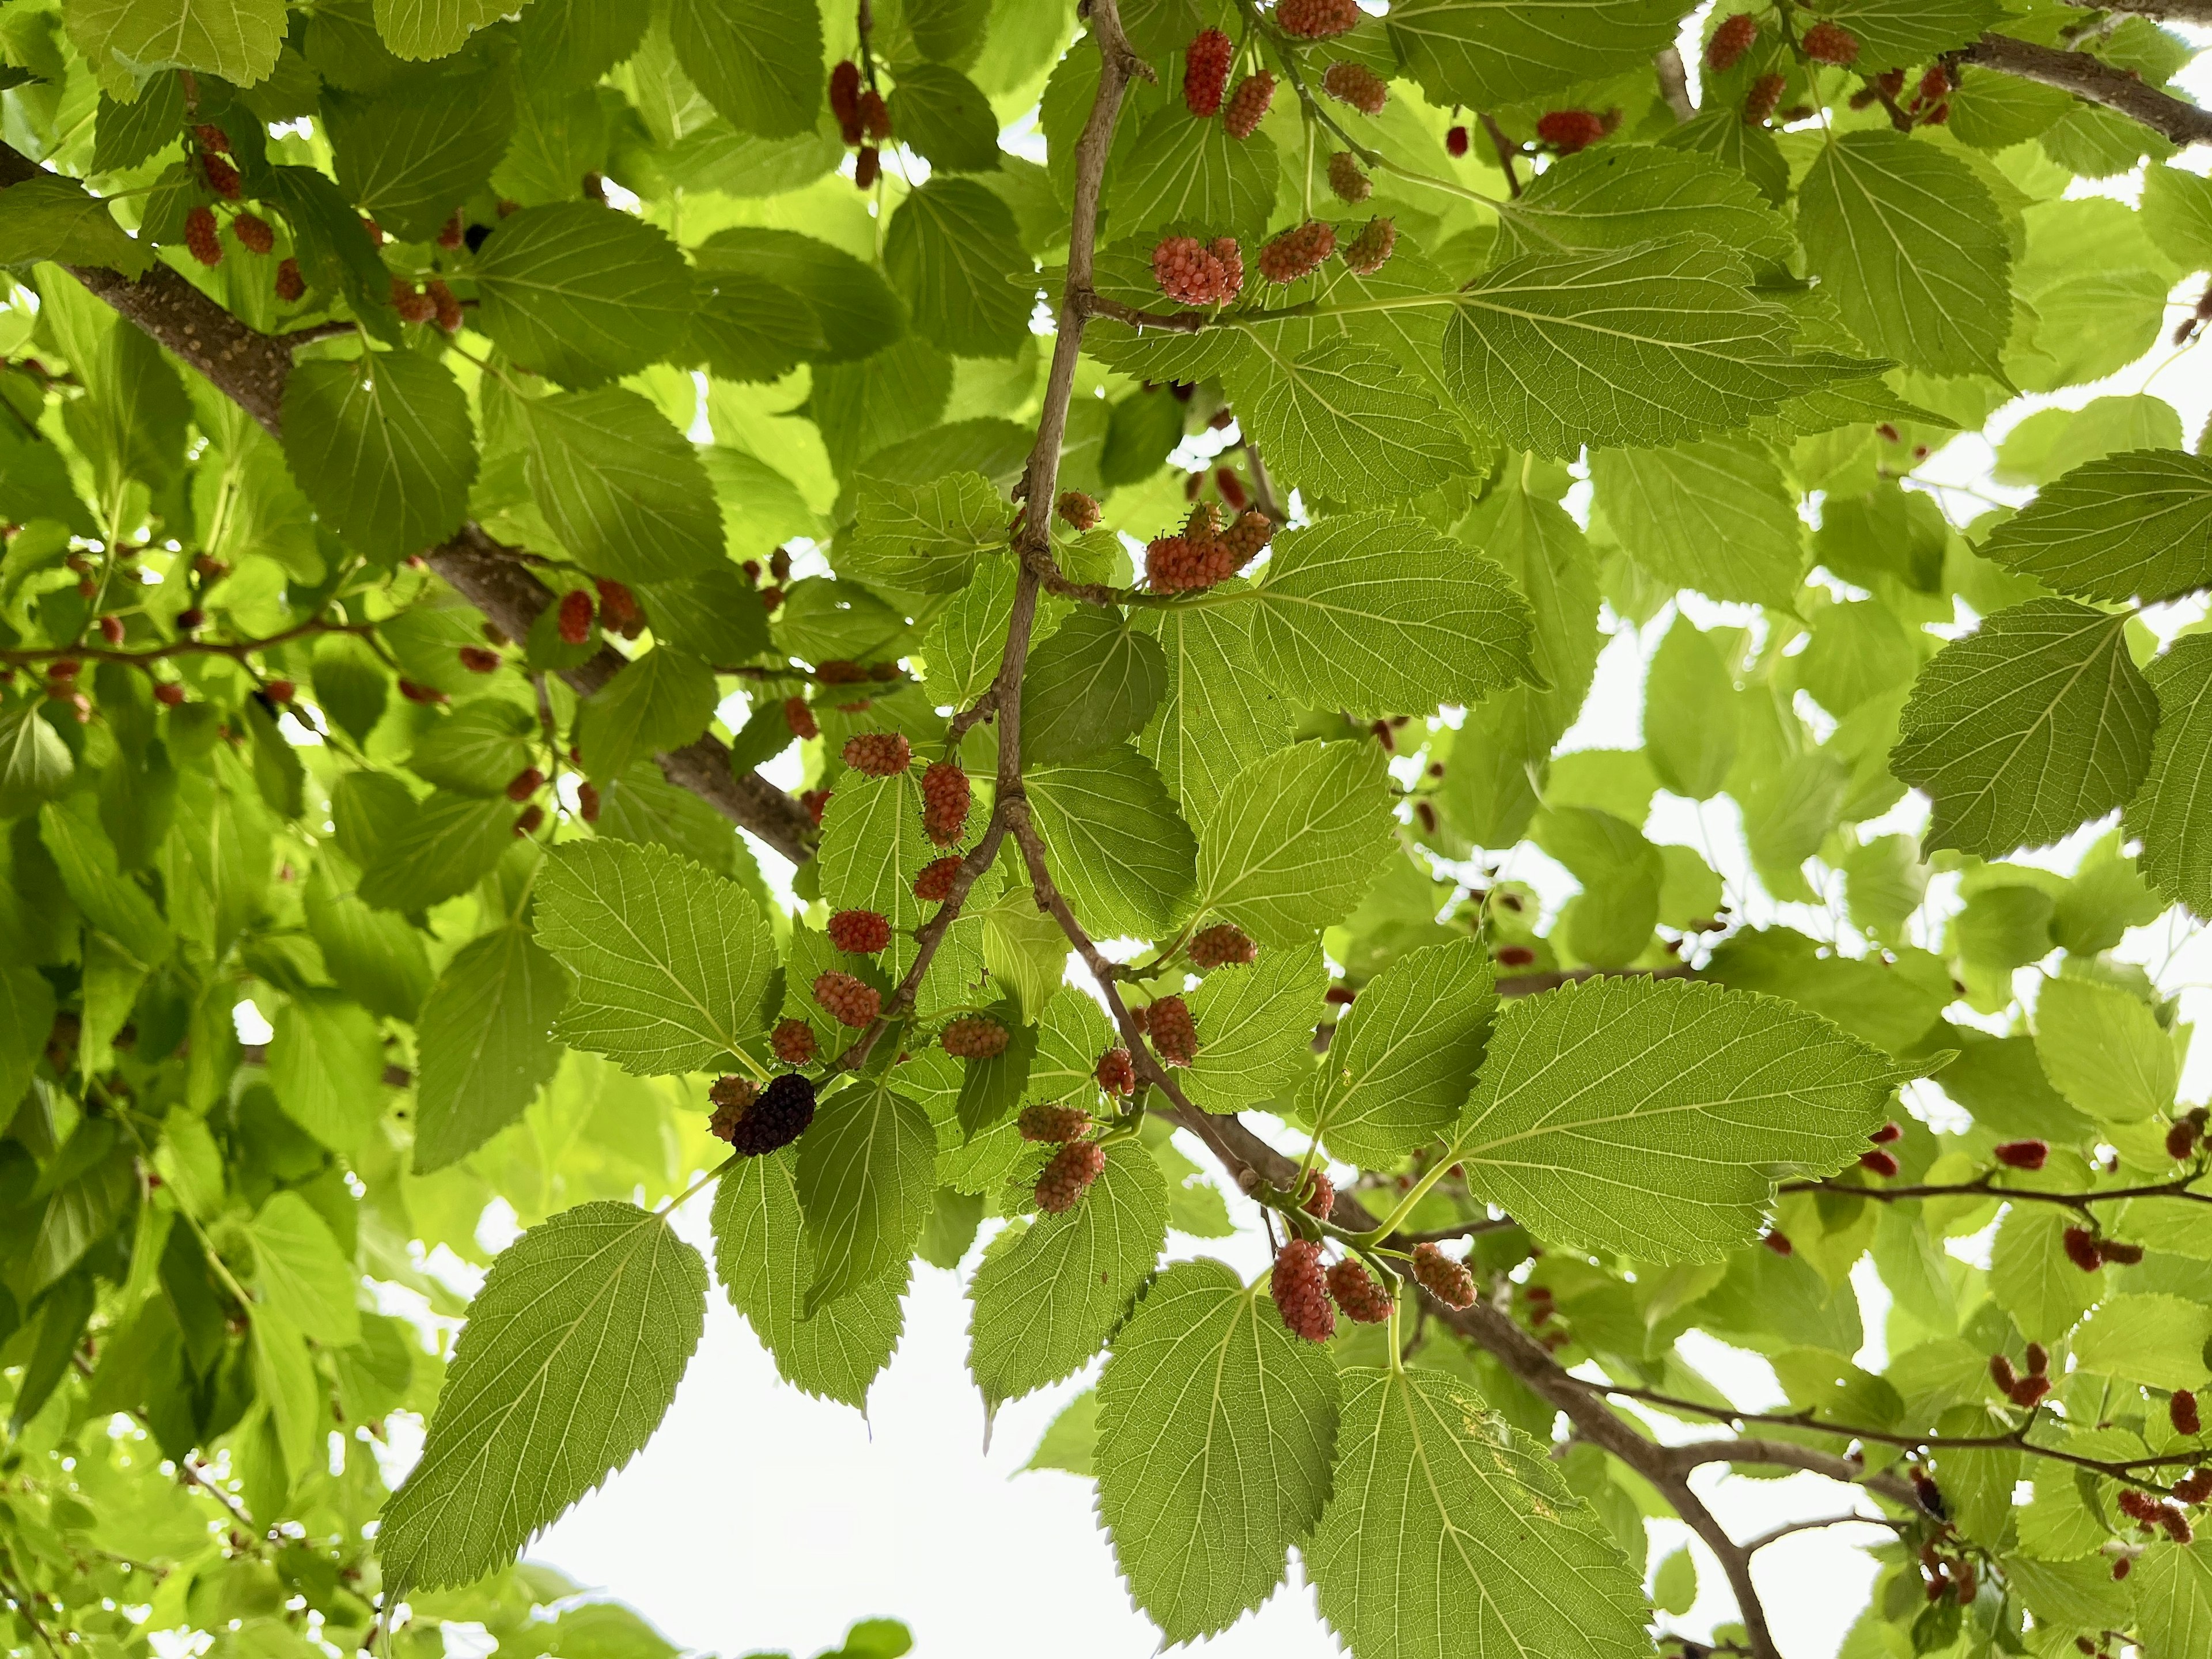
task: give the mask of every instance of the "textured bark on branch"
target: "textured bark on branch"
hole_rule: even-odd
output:
[[[2111,65],[2088,53],[2033,44],[1997,33],[1986,33],[1962,53],[1962,62],[2057,88],[2133,118],[2176,144],[2185,146],[2212,140],[2212,112],[2148,85],[2132,73]],[[2202,9],[2212,14],[2212,3]]]

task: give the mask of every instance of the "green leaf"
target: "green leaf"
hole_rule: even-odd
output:
[[[1812,269],[1855,334],[1873,350],[1936,374],[1985,373],[2002,377],[2000,354],[2013,325],[2009,244],[1996,203],[1972,167],[1929,143],[1883,129],[1848,132],[1823,148],[1801,186],[1797,224]]]
[[[1790,228],[1743,173],[1697,151],[1614,143],[1558,160],[1501,210],[1501,246],[1510,254],[1575,249],[1616,248],[1694,235],[1709,236],[1759,261],[1784,263],[1795,249]]]
[[[531,763],[538,726],[528,710],[501,698],[484,697],[463,704],[427,727],[408,756],[408,768],[434,787],[462,794],[486,798],[504,793],[508,782]]]
[[[136,880],[118,869],[114,847],[97,821],[97,807],[93,797],[81,793],[43,806],[40,814],[40,832],[69,896],[89,925],[120,944],[145,967],[159,964],[174,948],[175,938],[163,916]]]
[[[1151,763],[1125,747],[1115,747],[1082,762],[1040,767],[1024,778],[1034,817],[1048,848],[1049,868],[1078,914],[1101,938],[1122,933],[1163,938],[1186,908],[1194,880],[1197,845]]]
[[[894,932],[891,942],[881,959],[887,975],[902,976],[914,959],[916,948],[911,935],[933,912],[914,895],[911,884],[922,867],[939,854],[923,833],[920,786],[911,771],[877,779],[848,771],[842,779],[825,809],[818,860],[821,896],[831,910],[865,909],[884,915]]]
[[[2201,1535],[2187,1547],[2152,1547],[2144,1553],[2134,1591],[2135,1629],[2146,1659],[2186,1659],[2212,1638],[2212,1542]]]
[[[664,231],[629,215],[584,202],[525,208],[500,222],[478,253],[475,272],[480,303],[473,322],[521,364],[568,385],[591,386],[643,368],[676,351],[687,331],[692,301],[692,276],[680,251]]]
[[[30,811],[68,789],[75,770],[74,757],[59,736],[41,715],[40,702],[32,699],[0,711],[0,818],[14,818]]]
[[[936,1138],[927,1111],[891,1088],[887,1079],[856,1082],[822,1101],[814,1122],[799,1143],[795,1188],[814,1268],[802,1302],[801,1317],[812,1319],[823,1309],[885,1277],[909,1255],[933,1205]]]
[[[1279,689],[1261,671],[1251,636],[1253,611],[1247,605],[1219,604],[1138,608],[1132,617],[1135,626],[1153,632],[1161,643],[1165,665],[1164,693],[1139,741],[1139,750],[1157,767],[1188,822],[1205,822],[1235,774],[1291,741],[1294,722],[1291,708]],[[1212,590],[1223,598],[1243,590],[1239,578]]]
[[[2116,1124],[2137,1123],[2168,1110],[2173,1104],[2180,1078],[2180,1055],[2172,1036],[2160,1025],[2151,1010],[2130,992],[2088,980],[2063,978],[2046,981],[2037,995],[2034,1044],[2045,1076],[2070,1104],[2096,1120]]]
[[[1145,234],[1170,225],[1201,226],[1208,235],[1257,237],[1264,231],[1277,193],[1279,163],[1274,143],[1259,131],[1241,141],[1231,136],[1221,120],[1193,118],[1180,97],[1164,101],[1118,149],[1109,175],[1106,206],[1115,236]]]
[[[1148,1289],[1117,1339],[1099,1383],[1096,1468],[1101,1514],[1133,1598],[1172,1644],[1221,1631],[1264,1601],[1284,1577],[1289,1548],[1305,1543],[1329,1493],[1336,1420],[1338,1378],[1325,1348],[1291,1336],[1273,1306],[1222,1262],[1203,1260],[1176,1265]]]
[[[1674,40],[1680,9],[1666,0],[1401,0],[1388,15],[1389,35],[1409,75],[1419,82],[1431,104],[1494,107],[1636,67]]]
[[[899,139],[930,162],[933,169],[947,172],[996,171],[999,167],[998,120],[986,95],[963,75],[943,64],[918,64],[902,68],[888,102],[891,125]]]
[[[117,227],[104,200],[90,194],[78,180],[40,171],[0,192],[0,246],[5,246],[7,263],[20,268],[44,259],[68,264],[113,267],[136,278],[153,262],[150,251]]]
[[[1325,1620],[1352,1653],[1364,1659],[1438,1659],[1496,1651],[1584,1659],[1627,1659],[1650,1651],[1640,1583],[1588,1506],[1569,1491],[1544,1451],[1493,1413],[1461,1382],[1418,1366],[1399,1373],[1361,1367],[1346,1370],[1332,1495],[1304,1558]]]
[[[1969,44],[2007,15],[2000,0],[1821,0],[1804,9],[1816,17],[1830,19],[1849,30],[1860,45],[1857,63],[1870,70],[1915,65]]]
[[[1407,499],[1467,469],[1466,446],[1455,423],[1437,418],[1434,395],[1380,346],[1339,338],[1297,355],[1265,342],[1232,363],[1224,378],[1246,431],[1261,445],[1272,471],[1288,482],[1331,501]]]
[[[1745,439],[1702,441],[1656,450],[1605,449],[1592,455],[1592,478],[1606,519],[1629,554],[1667,586],[1692,587],[1714,599],[1757,603],[1786,610],[1794,606],[1802,583],[1803,527],[1796,510],[1796,494],[1765,449]]]
[[[811,130],[822,102],[823,47],[821,14],[811,0],[674,0],[669,14],[670,35],[683,69],[714,110],[743,131],[767,137],[792,137]]]
[[[1736,755],[1739,720],[1734,677],[1711,636],[1679,615],[1654,654],[1647,678],[1644,708],[1645,752],[1660,782],[1671,792],[1696,800],[1709,799],[1723,787]]]
[[[524,927],[512,924],[494,929],[463,947],[443,972],[418,1021],[417,1116],[413,1168],[426,1174],[470,1153],[520,1116],[559,1065],[560,1049],[550,1035],[554,1020],[569,998],[568,975]]]
[[[251,1224],[258,1288],[267,1306],[315,1341],[331,1346],[350,1346],[362,1340],[362,1320],[356,1301],[356,1270],[320,1215],[298,1194],[286,1189],[269,1196]]]
[[[1653,1578],[1653,1602],[1657,1608],[1679,1618],[1688,1612],[1697,1598],[1698,1577],[1695,1562],[1687,1546],[1674,1550],[1662,1560]]]
[[[20,1103],[52,1032],[56,1002],[52,987],[41,975],[27,965],[0,963],[0,1102]]]
[[[894,212],[884,247],[884,268],[910,307],[915,331],[950,353],[961,356],[1003,357],[1014,356],[1027,338],[1033,291],[1026,282],[1032,264],[1022,249],[1012,210],[986,187],[972,179],[939,175],[915,191]]]
[[[642,395],[623,387],[605,387],[594,391],[512,401],[530,487],[546,521],[580,562],[591,570],[633,584],[682,578],[719,566],[724,560],[722,517],[710,481],[694,447]]]
[[[1480,420],[1511,446],[1569,459],[1583,447],[1650,447],[1746,425],[1793,396],[1879,368],[1826,353],[1792,354],[1792,325],[1786,313],[1751,298],[1751,272],[1740,256],[1700,237],[1608,252],[1523,256],[1484,271],[1456,295],[1443,342],[1443,369],[1448,383]]]
[[[794,1181],[798,1152],[787,1149],[769,1156],[741,1160],[721,1180],[713,1211],[716,1269],[733,1306],[748,1320],[786,1381],[810,1395],[864,1408],[870,1384],[888,1362],[902,1329],[901,1302],[911,1270],[902,1260],[882,1278],[823,1307],[811,1318],[800,1316],[804,1297],[816,1271],[812,1248],[804,1231]]]
[[[738,270],[700,271],[687,352],[703,360],[709,374],[738,383],[774,381],[826,346],[813,312],[801,297],[777,283]]]
[[[1252,965],[1216,969],[1188,999],[1200,1043],[1196,1058],[1178,1077],[1187,1095],[1206,1111],[1229,1113],[1288,1093],[1310,1071],[1313,1033],[1329,976],[1316,945],[1263,951]]]
[[[478,457],[466,396],[441,362],[410,352],[371,353],[356,361],[319,361],[298,363],[284,382],[282,443],[292,475],[321,519],[372,560],[382,563],[422,550],[454,531],[465,515]]]
[[[329,98],[321,111],[331,144],[337,184],[349,204],[375,218],[381,230],[403,240],[428,240],[462,203],[485,187],[513,134],[514,100],[508,78],[495,72],[453,74],[412,84],[398,96],[361,98],[338,94]],[[389,289],[372,297],[380,307],[390,303]]]
[[[696,739],[711,722],[718,699],[715,676],[708,667],[694,658],[664,646],[644,653],[580,705],[574,732],[591,776],[602,782],[619,777],[634,762],[658,752],[679,749]]]
[[[1199,907],[1235,922],[1262,945],[1296,945],[1344,916],[1358,902],[1395,838],[1384,756],[1377,744],[1298,743],[1246,768],[1229,784],[1199,843]]]
[[[2061,599],[2037,599],[1986,617],[1978,631],[1948,645],[1923,667],[1900,716],[1889,768],[1900,781],[1928,791],[1934,806],[1923,851],[1948,847],[1996,859],[2022,846],[2046,846],[2131,799],[2148,771],[2158,717],[2157,698],[2130,657],[2124,632],[2126,619]]]
[[[970,1369],[989,1408],[1033,1392],[1073,1372],[1099,1350],[1122,1321],[1139,1287],[1151,1273],[1165,1240],[1168,1204],[1166,1184],[1152,1156],[1139,1143],[1125,1140],[1108,1148],[1104,1170],[1074,1208],[1010,1227],[993,1241],[973,1279]]]
[[[2077,1268],[2063,1249],[2062,1234],[2076,1218],[2059,1206],[2033,1202],[2011,1206],[2001,1221],[1991,1246],[1990,1287],[1998,1304],[2010,1315],[2025,1339],[2049,1343],[2063,1337],[2101,1297],[2107,1276],[2103,1267],[2087,1274]]]
[[[1614,978],[1588,981],[1521,1000],[1499,1016],[1481,1073],[1446,1157],[1464,1164],[1470,1190],[1506,1209],[1539,1237],[1573,1248],[1616,1250],[1645,1261],[1711,1261],[1753,1241],[1778,1180],[1791,1174],[1828,1176],[1853,1163],[1884,1117],[1900,1073],[1881,1051],[1788,1001],[1687,981]]]
[[[1486,944],[1473,939],[1421,947],[1399,957],[1363,988],[1338,1024],[1321,1066],[1300,1094],[1300,1112],[1336,1157],[1364,1167],[1387,1168],[1414,1148],[1444,1136],[1461,1113],[1482,1062],[1497,1004]]]
[[[466,891],[489,872],[513,841],[513,827],[519,810],[502,796],[483,800],[438,790],[414,807],[398,830],[378,846],[356,890],[362,902],[374,907],[413,915]]]
[[[2202,762],[2212,750],[2212,639],[2182,638],[2151,665],[2148,677],[2160,704],[2157,733],[2146,781],[2125,811],[2126,830],[2143,842],[2142,872],[2163,896],[2185,904],[2200,918],[2212,918],[2212,776]]]
[[[2212,1307],[2176,1295],[2124,1293],[2105,1298],[2073,1337],[2072,1351],[2078,1365],[2087,1370],[2167,1390],[2203,1389],[2212,1376],[2203,1356],[2212,1340]]]
[[[994,486],[979,474],[959,471],[915,487],[870,477],[859,489],[856,526],[836,544],[836,563],[841,575],[872,585],[921,593],[953,593],[967,586],[977,569],[979,555],[1006,545],[1010,510]]]
[[[701,269],[708,272],[736,271],[763,279],[799,295],[811,312],[824,347],[803,354],[819,362],[853,362],[874,355],[905,334],[905,317],[898,299],[878,269],[827,243],[791,231],[744,228],[719,231],[693,251]]]
[[[270,75],[284,42],[288,15],[281,0],[86,0],[70,6],[63,18],[70,34],[112,96],[136,96],[139,76],[165,67],[211,73],[240,87],[250,87]]]
[[[276,1016],[267,1055],[270,1081],[286,1115],[325,1146],[341,1152],[358,1146],[373,1131],[386,1104],[383,1085],[384,1054],[380,1032],[368,1012],[333,993],[307,991],[294,995]]]
[[[1024,675],[1021,744],[1024,764],[1073,762],[1116,747],[1146,725],[1165,688],[1166,665],[1158,641],[1115,610],[1080,605],[1031,651]]]
[[[447,57],[460,49],[471,33],[499,20],[505,13],[506,0],[375,0],[374,15],[378,33],[397,57],[423,61]]]
[[[760,1006],[775,958],[767,925],[745,890],[659,847],[597,841],[565,843],[548,854],[536,889],[538,941],[576,978],[575,994],[555,1032],[564,1042],[610,1057],[635,1075],[659,1075],[714,1067],[760,1027]]]
[[[333,981],[375,1014],[411,1022],[415,1020],[433,981],[421,934],[400,916],[369,907],[351,892],[337,890],[327,860],[319,860],[310,873],[303,897],[304,918]]]
[[[1978,550],[2000,565],[2037,580],[2057,592],[2094,599],[2154,602],[2176,599],[2212,584],[2212,463],[2177,450],[2143,449],[2094,459],[2044,488],[2021,513],[1998,524]]]
[[[1531,678],[1529,609],[1495,564],[1413,520],[1364,514],[1279,535],[1255,585],[1233,605],[1252,610],[1251,638],[1261,672],[1286,696],[1304,703],[1373,716],[1479,701],[1485,694]]]
[[[706,1269],[696,1251],[677,1237],[664,1218],[624,1203],[598,1201],[576,1206],[528,1231],[495,1261],[455,1346],[419,1463],[385,1507],[378,1550],[394,1585],[418,1590],[467,1583],[510,1562],[530,1538],[635,1455],[664,1417],[704,1327]]]

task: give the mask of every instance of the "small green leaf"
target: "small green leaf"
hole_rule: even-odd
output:
[[[441,58],[458,52],[471,33],[503,16],[505,0],[375,0],[374,15],[378,32],[397,57],[421,60]]]
[[[566,384],[589,387],[642,368],[674,352],[688,331],[693,280],[681,252],[664,231],[629,215],[584,202],[525,208],[501,222],[478,252],[475,275],[481,303],[475,324],[520,363]]]
[[[856,526],[836,544],[837,566],[841,574],[873,585],[921,593],[952,593],[968,586],[983,552],[1005,546],[1011,511],[994,486],[979,474],[959,471],[917,486],[869,478],[859,489]]]
[[[1023,692],[1022,757],[1025,764],[1073,762],[1117,746],[1146,726],[1164,689],[1166,669],[1158,641],[1114,610],[1082,605],[1033,649],[1024,673]]]
[[[934,1189],[935,1134],[927,1115],[918,1104],[895,1091],[885,1079],[855,1082],[822,1101],[814,1122],[799,1144],[795,1187],[814,1269],[802,1303],[801,1318],[815,1319],[821,1310],[881,1279],[909,1255],[930,1210]]]
[[[998,120],[984,93],[959,71],[942,64],[919,64],[902,68],[888,102],[892,127],[901,141],[930,162],[933,169],[946,172],[987,172],[999,169]]]
[[[893,215],[884,247],[884,268],[909,305],[915,331],[950,353],[961,356],[1002,357],[1013,356],[1026,338],[1033,291],[1008,279],[1027,277],[1033,265],[1021,246],[1012,212],[987,188],[972,179],[949,176],[934,177],[908,197]]]
[[[671,38],[684,70],[714,109],[742,131],[769,137],[791,137],[811,129],[822,102],[823,46],[820,10],[808,0],[674,0],[668,15]]]
[[[296,1192],[277,1191],[264,1202],[251,1224],[258,1289],[266,1304],[309,1337],[329,1346],[350,1346],[362,1340],[362,1318],[355,1299],[357,1273],[322,1218]]]
[[[558,1066],[560,1049],[550,1035],[553,1023],[569,997],[568,975],[523,927],[507,924],[479,937],[454,955],[427,1002],[418,1024],[417,1119],[413,1166],[417,1174],[437,1170],[473,1151],[519,1117]]]
[[[68,789],[76,764],[70,750],[43,717],[38,701],[26,701],[0,712],[0,818],[13,818],[30,811]]]
[[[1408,74],[1419,82],[1431,104],[1495,107],[1644,64],[1660,48],[1673,43],[1680,15],[1665,0],[1400,0],[1387,17],[1389,35]]]
[[[2142,841],[2142,873],[2165,896],[2184,903],[2200,918],[2212,917],[2212,779],[2200,762],[2212,749],[2212,639],[2188,638],[2179,641],[2149,668],[2149,679],[2159,702],[2159,724],[2148,776],[2125,812],[2126,830]]]
[[[383,1045],[376,1023],[364,1010],[334,993],[307,991],[295,995],[277,1014],[267,1055],[270,1079],[285,1114],[325,1146],[341,1152],[356,1147],[372,1132],[385,1107]]]
[[[351,361],[318,361],[298,364],[286,380],[283,400],[283,445],[287,465],[320,518],[371,559],[384,563],[429,547],[456,529],[465,514],[478,457],[466,396],[441,362],[409,352],[385,352]]]
[[[2021,513],[1997,525],[1979,550],[1984,556],[2062,592],[2092,599],[2154,602],[2179,598],[2212,584],[2212,463],[2177,450],[2142,449],[2094,459],[2045,487]]]
[[[1188,1005],[1200,1039],[1199,1051],[1190,1067],[1178,1074],[1184,1091],[1203,1110],[1227,1113],[1289,1093],[1310,1070],[1311,1042],[1329,975],[1316,945],[1264,950],[1253,964],[1215,969],[1188,997]]]
[[[1803,528],[1796,511],[1796,494],[1767,453],[1746,438],[1727,441],[1705,441],[1655,450],[1607,449],[1592,457],[1592,477],[1607,520],[1630,555],[1668,586],[1692,587],[1713,599],[1758,603],[1786,610],[1796,604],[1802,583]]]
[[[408,85],[388,96],[360,97],[335,93],[320,111],[331,143],[337,183],[348,203],[375,218],[383,232],[404,240],[428,240],[462,203],[485,187],[512,136],[514,100],[507,76],[477,71]],[[389,289],[372,297],[380,308],[390,305]]]
[[[635,760],[682,747],[697,738],[711,723],[718,698],[715,676],[704,663],[665,646],[643,653],[580,706],[574,730],[585,764],[593,779],[603,783],[619,777]]]
[[[586,392],[512,400],[532,494],[555,533],[586,568],[622,580],[642,584],[690,576],[723,564],[723,520],[708,476],[694,447],[650,402],[627,387],[606,387]]]
[[[1183,911],[1192,890],[1196,843],[1151,764],[1127,747],[1114,747],[1084,761],[1041,767],[1025,777],[1031,808],[1048,848],[1049,869],[1082,919],[1103,938],[1120,933],[1161,937]]]
[[[501,698],[485,697],[459,705],[447,716],[429,726],[417,739],[408,758],[408,768],[436,787],[466,795],[485,797],[503,793],[510,781],[531,763],[538,724],[526,709]]]
[[[1300,1094],[1301,1112],[1334,1155],[1365,1167],[1382,1167],[1449,1131],[1472,1089],[1486,1049],[1497,1004],[1486,945],[1478,939],[1415,949],[1397,959],[1366,985],[1339,1023],[1322,1066]]]
[[[362,901],[374,907],[413,915],[468,890],[489,872],[512,842],[518,808],[501,795],[485,800],[437,790],[413,808],[395,830],[378,845],[356,890]]]
[[[1200,907],[1235,922],[1262,945],[1299,945],[1345,915],[1358,901],[1394,840],[1384,756],[1374,744],[1299,743],[1248,767],[1229,783],[1200,841],[1198,867]]]
[[[21,267],[45,259],[67,264],[113,267],[133,277],[140,276],[153,259],[150,251],[117,227],[103,199],[91,195],[79,181],[57,173],[39,172],[0,192],[0,246],[5,246],[8,264]]]
[[[2038,995],[2035,1012],[2035,1047],[2045,1073],[2069,1103],[2094,1119],[2116,1124],[2141,1122],[2172,1107],[2180,1077],[2180,1055],[2173,1039],[2144,1003],[2126,990],[2087,980],[2059,977],[2045,982]]]

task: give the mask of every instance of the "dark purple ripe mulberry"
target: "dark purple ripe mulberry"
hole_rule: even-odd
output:
[[[757,1157],[773,1152],[793,1142],[812,1123],[816,1107],[815,1085],[802,1074],[781,1073],[743,1104],[739,1097],[750,1094],[755,1086],[741,1079],[726,1078],[718,1082],[711,1093],[718,1105],[710,1127],[741,1156]]]

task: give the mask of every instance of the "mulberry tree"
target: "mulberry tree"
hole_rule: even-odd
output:
[[[2202,6],[1887,0],[15,0],[0,12],[0,1389],[9,1404],[0,1612],[11,1651],[145,1654],[157,1632],[219,1632],[224,1653],[442,1652],[441,1624],[472,1620],[515,1651],[665,1652],[643,1621],[518,1557],[652,1437],[722,1295],[798,1389],[860,1407],[898,1340],[915,1261],[968,1275],[973,1379],[988,1408],[1097,1370],[1066,1431],[1133,1603],[1172,1644],[1223,1631],[1297,1573],[1356,1659],[1778,1652],[1744,1536],[1715,1516],[1708,1471],[1820,1476],[1877,1569],[1848,1653],[2202,1656],[2212,1599],[2201,1389],[2212,1382],[2212,1155],[2171,964],[2212,915],[2212,471],[2157,395],[2073,396],[2212,318],[2210,117],[2172,88]],[[1692,1333],[1760,1358],[1777,1400],[1736,1400],[1694,1369]],[[1718,1632],[1683,1630],[1701,1560],[1735,1601]],[[411,1468],[383,1446],[395,1413],[426,1425]],[[1649,1522],[1686,1523],[1699,1553],[1655,1551]],[[844,1651],[895,1654],[904,1633],[866,1626]]]

